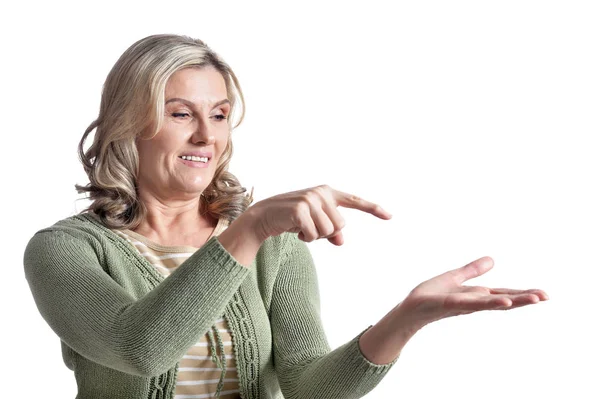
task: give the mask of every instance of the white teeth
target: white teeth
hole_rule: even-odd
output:
[[[204,163],[208,162],[208,158],[206,157],[188,156],[181,156],[179,157],[185,160],[200,162],[204,162]]]

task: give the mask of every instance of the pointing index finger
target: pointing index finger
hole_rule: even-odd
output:
[[[359,210],[366,212],[383,219],[390,219],[392,216],[392,214],[384,210],[381,206],[366,200],[356,195],[334,190],[336,200],[339,205],[347,208],[351,208]]]

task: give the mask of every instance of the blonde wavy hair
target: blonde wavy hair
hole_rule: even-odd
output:
[[[158,133],[163,122],[165,86],[170,76],[183,68],[212,66],[223,75],[227,90],[227,96],[232,106],[227,118],[230,132],[242,123],[245,113],[245,104],[242,91],[236,76],[228,64],[202,41],[186,36],[170,34],[158,34],[146,37],[134,43],[119,58],[109,73],[103,86],[99,116],[87,128],[78,146],[79,158],[90,181],[86,186],[74,185],[78,193],[90,193],[87,197],[93,201],[90,206],[78,213],[91,212],[98,216],[105,226],[116,229],[135,229],[146,216],[147,211],[137,194],[137,178],[139,170],[139,159],[135,140],[150,131],[153,137]],[[246,210],[253,201],[254,186],[250,194],[245,195],[246,190],[232,173],[228,172],[228,167],[233,154],[233,148],[230,134],[226,148],[218,162],[214,177],[200,197],[200,211],[202,215],[207,214],[216,219],[223,217],[231,222]],[[84,144],[88,136],[96,128],[92,145],[84,152]],[[241,114],[237,123],[233,127],[232,116],[241,104]]]

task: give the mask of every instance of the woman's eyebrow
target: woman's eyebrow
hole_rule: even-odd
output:
[[[192,102],[185,99],[179,98],[171,98],[165,102],[165,105],[171,102],[175,102],[176,101],[181,102],[191,107],[195,106]],[[212,109],[220,105],[225,104],[225,103],[230,104],[230,102],[228,99],[224,99],[213,104],[211,109]]]

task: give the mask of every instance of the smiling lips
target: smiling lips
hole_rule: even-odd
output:
[[[190,160],[181,158],[182,157],[178,157],[178,159],[186,165],[191,167],[198,168],[207,168],[211,161],[210,157],[207,162]]]
[[[211,152],[199,151],[192,151],[185,152],[180,155],[180,157],[183,156],[188,156],[205,157],[209,158],[209,161],[211,159],[213,155]]]
[[[209,158],[207,157],[189,156],[184,155],[179,157],[185,160],[187,160],[201,162],[208,162]]]

